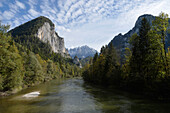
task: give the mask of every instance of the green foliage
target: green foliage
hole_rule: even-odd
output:
[[[67,77],[73,76],[73,71],[72,72],[69,70],[77,70],[74,65],[72,59],[62,57],[61,54],[55,53],[52,50],[51,46],[48,42],[46,43],[42,42],[39,38],[35,37],[35,33],[37,33],[38,29],[46,22],[50,23],[50,27],[54,27],[53,23],[47,18],[43,17],[39,17],[18,27],[8,32],[12,34],[13,38],[13,39],[17,44],[17,46],[20,51],[24,52],[28,53],[28,51],[30,51],[37,55],[39,55],[38,58],[40,62],[42,62],[41,59],[46,61],[48,63],[40,63],[42,66],[44,71],[45,69],[46,71],[46,73],[50,76],[46,76],[45,79],[47,79],[56,78],[55,74],[60,74],[58,75],[64,76],[62,77],[69,76]],[[54,69],[52,72],[48,70],[50,65],[51,65],[51,68],[55,68]],[[44,65],[47,65],[47,68],[44,68]],[[49,64],[51,63],[48,61],[52,61],[53,63]],[[56,66],[57,63],[57,67],[54,66]],[[55,73],[53,71],[55,71],[56,71]],[[57,70],[54,70],[56,69],[57,68]],[[72,66],[69,66],[70,65]],[[53,74],[50,74],[51,73]]]
[[[102,52],[98,57],[98,53],[96,53],[93,59],[93,63],[91,65],[89,64],[86,65],[83,70],[84,70],[82,75],[85,80],[97,84],[109,85],[110,84],[118,84],[119,80],[121,79],[119,75],[120,75],[120,66],[119,61],[116,50],[114,48],[112,44],[110,46],[102,47],[101,52]]]
[[[165,80],[166,81],[170,80],[169,79],[169,75],[167,72],[168,69],[164,69],[169,66],[164,65],[167,64],[169,62],[164,59],[166,58],[164,54],[165,48],[162,36],[161,35],[163,34],[157,31],[162,31],[158,29],[161,28],[159,24],[162,20],[159,19],[163,17],[158,17],[158,19],[155,19],[151,28],[145,18],[142,21],[141,27],[139,30],[139,35],[135,34],[132,37],[130,41],[131,46],[131,50],[128,54],[126,58],[126,61],[122,68],[123,72],[123,75],[125,79],[124,83],[126,88],[132,90],[136,92],[145,92],[146,90],[150,92],[154,92],[159,90],[159,85],[166,84]],[[157,93],[158,96],[161,93]],[[129,53],[133,53],[131,54],[129,56]]]
[[[158,98],[169,98],[170,92],[170,50],[165,51],[165,41],[168,24],[168,14],[161,13],[153,22],[153,24],[150,28],[150,25],[145,18],[141,21],[141,25],[138,34],[133,34],[129,41],[130,45],[130,48],[126,48],[125,53],[126,53],[125,58],[122,65],[120,65],[117,53],[113,46],[111,45],[101,48],[101,52],[99,56],[95,56],[94,58],[93,64],[88,64],[84,67],[83,72],[83,76],[84,80],[95,84],[106,85],[110,85],[137,93],[143,94]]]
[[[20,56],[18,51],[16,47],[14,42],[10,39],[12,38],[6,34],[6,32],[9,27],[7,26],[0,26],[1,31],[0,34],[0,91],[13,90],[18,88],[22,85],[22,81],[23,73],[22,74],[23,66],[21,56]]]
[[[56,67],[53,62],[54,61],[48,60],[47,63],[47,73],[48,77],[53,78],[55,77],[56,73]]]
[[[53,58],[60,56],[57,54],[52,52],[52,49],[49,43],[45,43],[40,40],[39,38],[32,36],[27,35],[23,35],[18,37],[13,38],[15,42],[22,45],[23,46],[36,54],[39,54],[43,59],[48,60],[48,58],[53,59],[55,59]]]
[[[98,53],[96,51],[96,55],[95,53],[93,60],[93,63],[95,63],[98,57]]]
[[[8,29],[9,31],[10,25],[2,25],[0,20],[0,33],[2,34],[6,34],[7,32]]]
[[[169,23],[168,20],[169,20],[168,18],[168,14],[166,14],[162,12],[158,15],[160,16],[156,18],[154,22],[153,20],[153,29],[157,34],[161,40],[162,42],[163,48],[161,48],[161,57],[163,61],[164,67],[165,72],[170,74],[169,70],[168,69],[168,65],[167,61],[168,63],[166,53],[166,47],[165,42],[166,38],[167,28]]]
[[[82,64],[83,68],[87,63],[92,64],[92,61],[93,57],[89,57],[91,56],[84,58],[80,60],[80,63]]]
[[[129,66],[130,62],[130,58],[132,57],[132,53],[130,49],[128,48],[126,48],[125,53],[125,58],[123,62],[122,69],[122,75],[123,79],[125,79],[129,76],[130,72],[130,64]]]
[[[39,28],[42,27],[45,22],[48,22],[52,28],[53,26],[54,28],[54,25],[48,18],[40,16],[41,17],[39,17],[24,24],[9,31],[8,33],[9,33],[13,36],[13,40],[17,43],[21,45],[31,51],[35,53],[35,54],[39,54],[44,60],[48,60],[49,59],[54,61],[57,62],[60,60],[61,56],[62,55],[53,52],[51,46],[48,42],[46,43],[45,43],[39,39],[40,38],[35,37],[35,35],[38,31]]]
[[[57,54],[52,51],[51,47],[48,43],[44,43],[37,38],[36,38],[31,34],[29,34],[30,30],[36,31],[36,28],[31,22],[29,22],[25,24],[30,27],[35,29],[31,29],[23,27],[16,29],[23,29],[23,31],[15,31],[15,33],[11,31],[15,37],[16,38],[11,38],[11,37],[7,31],[9,27],[10,26],[2,25],[0,23],[0,91],[16,91],[22,88],[23,87],[31,86],[46,81],[56,78],[65,77],[81,76],[81,70],[78,66],[74,65],[72,59],[63,58],[60,54]],[[36,22],[38,24],[37,28],[45,21],[49,21],[45,19],[40,17],[38,20],[33,20],[35,25]],[[24,30],[28,30],[29,31],[24,31]],[[22,34],[25,33],[25,35]]]
[[[37,59],[34,53],[30,52],[29,51],[27,58],[25,59],[27,59],[25,63],[25,72],[24,81],[26,85],[30,85],[37,84],[37,82],[42,82],[44,80],[43,76],[44,78],[42,67],[38,60]]]
[[[128,76],[129,81],[127,82],[133,82],[131,83],[133,86],[134,82],[139,85],[137,86],[136,84],[135,87],[143,87],[144,83],[145,75],[147,73],[144,73],[147,67],[145,67],[145,64],[148,65],[146,61],[147,57],[147,56],[149,53],[149,49],[150,49],[149,47],[150,43],[148,42],[150,42],[148,37],[148,33],[150,29],[150,25],[149,24],[145,18],[144,17],[141,23],[141,26],[139,30],[139,36],[136,34],[133,35],[131,39],[130,43],[132,47],[131,46],[132,55],[130,59],[129,66],[130,66],[129,70],[130,68],[129,78]],[[142,90],[141,88],[140,90]]]

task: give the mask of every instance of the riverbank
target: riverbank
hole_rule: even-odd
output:
[[[144,89],[140,88],[137,90],[136,90],[132,88],[130,90],[130,87],[125,85],[125,84],[116,85],[110,84],[111,85],[101,84],[95,83],[93,82],[85,81],[85,83],[91,85],[93,87],[99,87],[109,91],[112,92],[116,91],[125,93],[129,95],[132,95],[132,99],[133,97],[137,97],[145,100],[145,99],[154,101],[161,102],[170,103],[170,96],[168,94],[169,91],[166,92],[163,88],[162,90],[160,86],[159,90],[151,89],[146,89],[148,88]],[[158,86],[160,85],[158,84],[157,84]]]
[[[12,94],[9,92],[0,92],[0,96],[8,96]]]
[[[42,82],[36,83],[28,86],[24,85],[23,87],[17,88],[11,91],[0,92],[0,97],[4,97],[8,96],[13,95],[20,92],[20,91],[24,90],[28,88],[34,87],[40,84],[45,84],[43,83],[49,82],[53,80],[61,79],[66,78],[73,78],[69,76],[65,77],[61,77],[60,75],[60,77],[52,79],[51,78],[47,79],[46,79]]]

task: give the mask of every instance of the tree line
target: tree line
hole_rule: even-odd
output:
[[[152,23],[152,25],[150,25],[146,18],[142,19],[138,34],[133,34],[129,41],[130,45],[130,48],[126,48],[126,50],[122,64],[120,64],[120,56],[117,51],[112,44],[108,45],[109,46],[102,47],[99,55],[96,53],[91,64],[87,64],[84,69],[83,74],[82,74],[85,81],[95,84],[98,84],[106,86],[111,86],[132,92],[136,93],[140,93],[148,95],[159,98],[165,98],[163,97],[169,98],[170,90],[170,49],[166,49],[165,44],[168,25],[168,15],[162,12]]]
[[[22,89],[23,88],[35,85],[52,79],[64,77],[69,77],[78,76],[81,74],[80,69],[79,67],[73,64],[71,59],[67,59],[62,57],[62,56],[51,51],[51,47],[49,47],[49,45],[44,43],[39,40],[34,38],[35,37],[24,36],[21,38],[14,38],[6,31],[11,27],[8,25],[2,25],[0,22],[0,92],[10,91],[14,91],[15,92]],[[43,48],[46,47],[48,48]]]

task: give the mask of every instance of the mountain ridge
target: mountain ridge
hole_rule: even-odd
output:
[[[74,58],[76,56],[81,59],[84,58],[85,58],[89,56],[93,57],[96,52],[98,52],[98,51],[86,45],[82,45],[84,46],[74,47],[76,48],[70,48],[68,51],[71,57]]]
[[[151,25],[152,25],[152,21],[157,17],[150,14],[145,14],[140,16],[139,16],[133,28],[126,33],[122,35],[121,33],[120,33],[113,38],[109,43],[108,45],[110,45],[112,43],[115,47],[121,54],[121,56],[123,56],[125,51],[125,47],[126,48],[130,46],[129,44],[129,40],[131,36],[135,33],[139,34],[137,33],[139,33],[139,29],[141,25],[141,22],[143,18],[146,18],[147,20],[150,24]],[[167,32],[166,49],[169,45],[170,47],[170,32]],[[170,18],[169,20],[169,25],[170,23]],[[170,28],[168,29],[169,31],[170,29]]]

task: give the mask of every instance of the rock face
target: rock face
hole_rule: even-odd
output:
[[[36,18],[21,25],[9,31],[12,35],[14,37],[22,37],[24,36],[31,37],[33,36],[39,38],[40,40],[41,41],[45,43],[49,43],[52,49],[55,53],[60,53],[62,56],[69,57],[68,51],[66,49],[64,43],[64,38],[62,38],[59,36],[58,35],[55,31],[55,26],[53,22],[49,19],[43,16],[39,16],[41,17]]]
[[[129,43],[128,43],[131,36],[135,33],[139,34],[139,29],[141,25],[141,22],[143,18],[146,18],[147,20],[150,24],[151,25],[152,25],[152,21],[156,18],[155,17],[151,15],[146,14],[141,16],[137,19],[137,20],[135,24],[134,28],[125,34],[123,36],[121,33],[114,37],[109,44],[111,43],[115,46],[118,51],[120,51],[121,55],[123,55],[126,47],[129,47]],[[169,45],[170,47],[170,33],[167,33],[167,37],[168,35],[166,42],[166,49]],[[169,22],[170,24],[170,19]]]
[[[82,66],[80,62],[78,57],[76,55],[73,60],[73,63],[80,67],[81,69],[82,67]]]
[[[72,58],[74,58],[76,55],[77,57],[82,59],[83,58],[84,58],[91,56],[92,58],[97,51],[96,50],[85,45],[86,46],[76,47],[78,48],[69,49],[69,53]]]
[[[51,25],[47,22],[45,22],[43,26],[39,28],[36,34],[34,35],[37,37],[41,40],[46,43],[49,43],[51,45],[52,49],[55,53],[61,53],[62,55],[67,54],[68,54],[68,53],[65,48],[64,42],[64,38],[59,37],[57,33],[56,34],[55,29],[53,26],[49,26]]]

